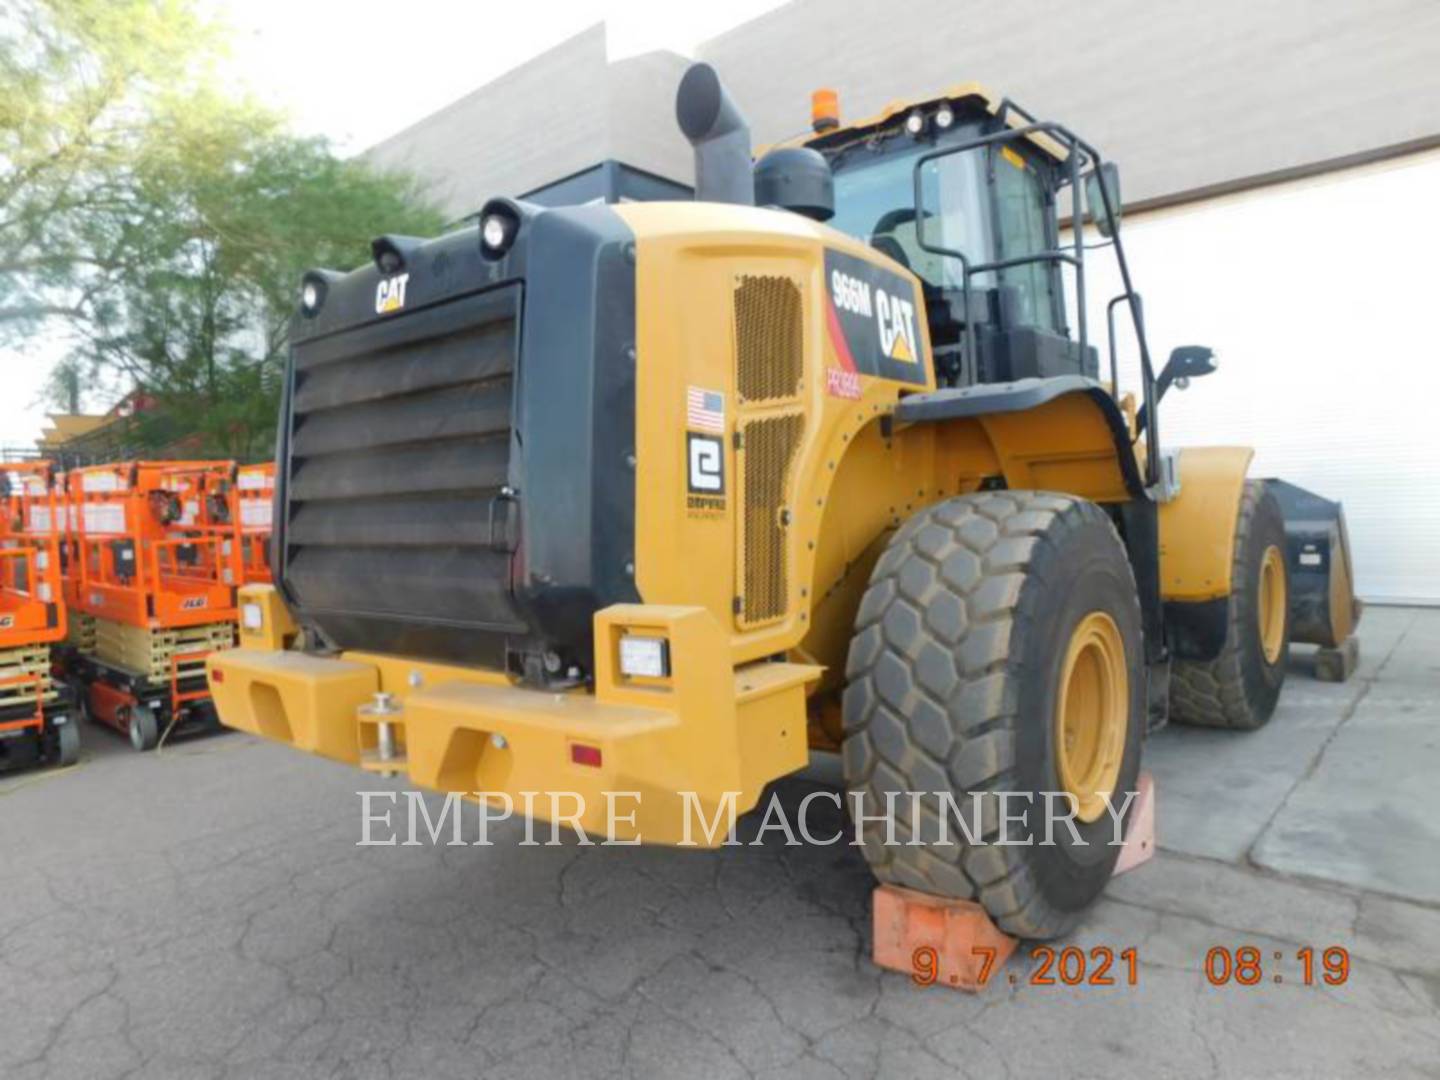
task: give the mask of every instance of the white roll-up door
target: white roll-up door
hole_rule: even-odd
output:
[[[1135,282],[1143,297],[1151,347],[1157,369],[1175,344],[1208,344],[1219,351],[1220,369],[1183,392],[1170,392],[1161,410],[1162,445],[1249,444],[1257,449],[1251,475],[1282,477],[1344,503],[1352,540],[1358,593],[1375,601],[1440,603],[1440,274],[1440,216],[1433,210],[1440,187],[1440,154],[1432,152],[1134,217],[1124,223],[1123,234]],[[1104,306],[1120,287],[1107,250],[1088,253],[1092,339],[1100,345],[1104,372]],[[1133,339],[1121,332],[1121,386],[1136,389]]]

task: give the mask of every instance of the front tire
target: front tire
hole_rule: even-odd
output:
[[[862,793],[867,815],[877,813],[889,793],[949,793],[967,816],[976,799],[981,833],[971,845],[952,820],[941,845],[938,797],[926,795],[916,813],[908,795],[896,800],[895,844],[887,844],[883,823],[859,823],[864,853],[879,880],[945,896],[978,900],[1002,930],[1022,938],[1048,938],[1067,932],[1110,879],[1119,851],[1106,799],[1113,794],[1117,809],[1136,786],[1145,716],[1144,664],[1137,590],[1124,546],[1108,516],[1095,504],[1063,495],[1009,490],[957,497],[925,510],[901,527],[878,562],[859,610],[847,667],[843,751],[848,787]],[[1046,845],[1047,793],[1067,792],[1077,816],[1074,835],[1058,820]],[[1033,797],[1023,822],[1014,819],[1026,803],[1009,799],[1009,819],[1002,836],[1000,792],[1028,793]],[[1065,813],[1062,797],[1055,798],[1054,812]]]
[[[1187,725],[1247,730],[1259,729],[1271,719],[1284,682],[1289,649],[1289,587],[1284,520],[1279,504],[1263,481],[1249,480],[1243,490],[1232,557],[1232,590],[1227,602],[1226,638],[1220,654],[1211,661],[1174,661],[1171,685],[1171,718]]]

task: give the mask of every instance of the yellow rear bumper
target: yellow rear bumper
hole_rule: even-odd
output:
[[[592,835],[659,843],[719,843],[724,832],[707,834],[708,825],[733,802],[738,813],[753,807],[766,782],[806,765],[805,687],[821,670],[808,664],[764,663],[731,668],[727,639],[705,609],[620,605],[597,614],[595,690],[558,693],[517,687],[499,673],[354,652],[332,659],[255,645],[277,645],[277,638],[254,626],[242,635],[242,647],[211,655],[209,669],[213,697],[223,723],[353,765],[397,771],[418,786],[479,798],[508,796],[521,808],[529,791],[535,817],[547,818],[551,793],[564,793],[561,813],[578,810],[579,823]],[[672,673],[665,682],[640,684],[620,676],[615,659],[620,635],[637,630],[669,639]],[[377,725],[358,710],[380,692],[392,694],[399,710],[391,719],[398,743],[394,760],[377,761]],[[277,599],[257,588],[241,600],[263,600],[265,620],[283,621]]]

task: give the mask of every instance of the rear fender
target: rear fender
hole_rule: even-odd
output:
[[[1132,447],[1130,426],[1121,408],[1101,382],[1077,375],[1024,379],[1013,382],[944,389],[903,398],[895,410],[896,421],[914,424],[944,424],[964,443],[963,433],[978,426],[993,453],[992,463],[1011,488],[1060,491],[1107,503],[1147,498],[1136,455]],[[979,464],[971,444],[968,457]]]

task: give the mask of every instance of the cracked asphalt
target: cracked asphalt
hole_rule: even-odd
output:
[[[519,847],[519,823],[492,828],[493,847],[360,847],[360,790],[385,782],[237,734],[193,741],[142,757],[104,730],[89,729],[80,766],[0,779],[0,1078],[83,1078],[818,1077],[1440,1077],[1440,704],[1440,611],[1371,610],[1361,631],[1366,667],[1345,687],[1311,682],[1302,656],[1274,721],[1257,735],[1165,730],[1146,749],[1158,786],[1161,854],[1115,882],[1068,945],[1138,950],[1137,986],[1030,986],[1032,944],[1024,943],[1002,979],[980,995],[917,986],[868,962],[870,876],[855,848],[761,845],[706,852],[624,847]],[[1265,974],[1256,986],[1211,987],[1202,968],[1212,946],[1259,948]],[[1349,979],[1341,986],[1300,986],[1300,947],[1349,949]],[[791,809],[815,783],[792,779],[779,787]],[[817,835],[840,822],[812,815]]]

